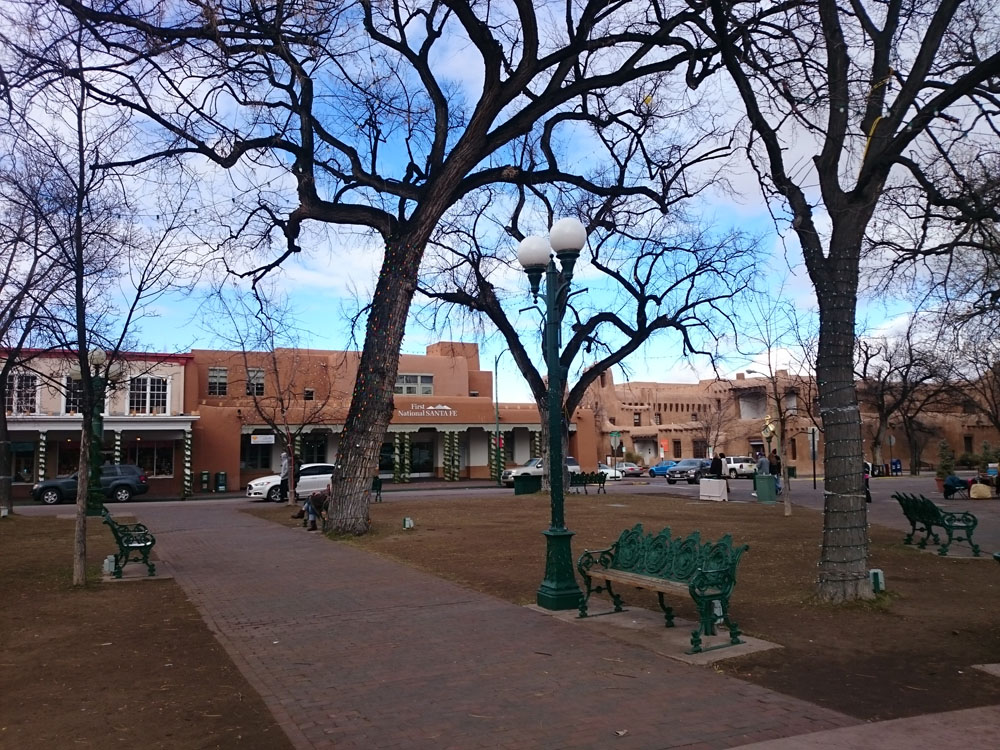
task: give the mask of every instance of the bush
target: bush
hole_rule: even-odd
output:
[[[964,452],[957,458],[957,464],[967,469],[977,466],[980,462],[980,458],[977,454]]]
[[[954,467],[954,455],[950,448],[949,443],[945,440],[940,440],[938,447],[938,457],[939,459],[936,471],[936,477],[943,479],[953,473]]]

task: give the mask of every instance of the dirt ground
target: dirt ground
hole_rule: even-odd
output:
[[[733,676],[870,721],[1000,703],[1000,680],[970,666],[1000,662],[1000,568],[988,555],[979,559],[949,559],[902,544],[903,532],[872,526],[870,567],[884,570],[889,592],[874,602],[835,606],[817,602],[813,596],[822,526],[822,514],[796,507],[792,517],[785,519],[781,505],[696,502],[681,497],[569,495],[565,512],[576,557],[585,549],[607,547],[622,530],[640,521],[648,532],[670,526],[677,535],[699,530],[705,540],[730,533],[736,542],[751,545],[740,564],[730,612],[744,632],[784,647],[718,663],[716,668]],[[349,542],[521,605],[532,602],[544,570],[544,542],[540,533],[549,523],[548,497],[543,495],[509,496],[501,501],[452,499],[383,503],[372,508],[374,535]],[[635,591],[625,602],[659,611],[654,595]],[[679,617],[697,619],[690,599],[672,600]],[[413,517],[414,529],[403,530],[402,517]]]
[[[738,543],[748,543],[732,603],[732,615],[746,634],[780,644],[784,648],[719,662],[716,670],[865,719],[882,719],[1000,703],[1000,680],[972,668],[972,664],[1000,662],[1000,567],[988,559],[947,559],[902,545],[900,531],[871,528],[871,566],[884,569],[890,593],[876,602],[836,607],[812,599],[821,528],[821,515],[799,508],[787,519],[779,506],[693,502],[679,497],[570,495],[565,515],[575,535],[573,551],[606,546],[624,528],[640,521],[651,532],[670,524],[676,534],[699,529],[705,539],[730,532]],[[75,591],[70,584],[72,521],[14,516],[0,523],[0,578],[3,582],[0,615],[0,746],[29,750],[67,745],[98,748],[139,744],[151,748],[241,748],[278,750],[291,747],[257,694],[244,679],[173,580],[101,584],[96,562],[87,588]],[[540,532],[549,523],[547,495],[465,500],[452,491],[442,500],[395,501],[372,506],[373,535],[339,542],[359,546],[519,604],[531,603],[544,569],[544,542]],[[98,523],[89,524],[90,559],[96,561],[113,551],[110,534]],[[286,506],[266,506],[250,512],[293,526]],[[658,609],[653,596],[640,593],[626,599],[629,605]],[[691,601],[675,600],[678,617],[695,619]],[[401,528],[406,516],[414,518],[414,529]]]
[[[96,748],[129,747],[185,749],[242,748],[249,750],[283,750],[292,746],[256,692],[241,675],[177,584],[170,579],[102,584],[97,562],[88,571],[89,586],[77,590],[71,586],[73,520],[14,516],[0,523],[0,747],[15,750],[49,750],[54,747]],[[98,520],[88,522],[88,559],[98,561],[115,551],[110,532]]]

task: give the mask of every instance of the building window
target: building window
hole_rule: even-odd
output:
[[[515,446],[514,433],[513,431],[507,431],[502,433],[501,438],[502,443],[503,459],[506,463],[514,460],[514,450]]]
[[[5,409],[8,414],[34,414],[37,406],[37,377],[33,374],[14,374],[8,376],[5,400]]]
[[[696,412],[692,412],[690,416],[691,416],[691,421],[699,421],[699,416]]]
[[[682,448],[680,440],[672,440],[673,450],[673,457],[676,459],[682,459]]]
[[[394,389],[394,393],[404,395],[433,395],[433,375],[402,374],[398,375]]]
[[[633,414],[633,426],[641,426],[641,415],[638,411]]]
[[[693,443],[693,458],[707,458],[708,446],[707,441],[703,440],[695,440]]]
[[[264,371],[261,369],[247,369],[246,395],[253,396],[260,396],[264,395]]]
[[[973,444],[973,437],[970,435],[965,435],[963,438],[964,445],[963,446],[963,452],[968,453],[972,453],[974,449]]]
[[[126,453],[127,457],[127,462],[141,467],[149,477],[167,478],[174,476],[174,441],[138,441],[133,445],[129,446]]]
[[[12,473],[13,471],[12,481],[16,483],[29,483],[33,481],[33,476],[35,449],[35,443],[31,442],[11,442]]]
[[[660,412],[656,412],[654,416],[654,422],[657,426],[662,424],[662,416]]]
[[[131,379],[129,393],[129,414],[166,414],[167,400],[167,380],[163,378],[150,376]]]
[[[300,451],[300,458],[305,463],[326,463],[327,457],[327,438],[325,434],[308,435],[303,438]]]
[[[208,367],[208,377],[207,392],[209,396],[226,396],[228,392],[228,372],[226,367]]]
[[[607,420],[611,423],[609,424],[616,425],[616,418],[614,417],[609,417],[609,420]]]
[[[304,389],[304,401],[315,401],[315,390],[310,388]]]
[[[791,460],[797,460],[797,448],[796,441],[793,437],[790,441],[790,450]]]
[[[75,414],[82,412],[82,397],[83,393],[82,386],[82,380],[67,377],[65,381],[65,404],[64,413],[69,414]]]
[[[251,442],[251,435],[241,435],[240,456],[240,469],[265,469],[270,468],[270,459],[272,444],[256,444]]]

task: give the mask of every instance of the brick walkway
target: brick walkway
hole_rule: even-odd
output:
[[[165,507],[134,505],[136,515],[156,531],[158,553],[299,748],[432,748],[436,750],[598,748],[722,748],[860,724],[856,719],[697,667],[692,667],[456,585],[345,545],[252,517],[235,504],[195,503]]]

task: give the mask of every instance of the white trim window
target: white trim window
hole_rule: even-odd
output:
[[[146,376],[131,379],[129,391],[129,414],[166,414],[168,397],[167,379],[153,376]]]
[[[65,380],[64,399],[64,414],[78,414],[82,412],[82,406],[83,388],[81,379],[67,376]]]
[[[8,376],[6,385],[5,404],[5,411],[10,414],[37,414],[38,396],[38,379],[36,375],[29,373],[15,373]]]
[[[228,393],[228,371],[226,367],[209,367],[207,375],[207,395],[212,396],[226,396]]]
[[[394,393],[404,395],[433,395],[434,391],[433,384],[433,375],[407,374],[399,374],[394,387]]]
[[[263,369],[248,368],[247,372],[246,391],[246,395],[251,396],[264,396],[264,389],[265,377]]]

